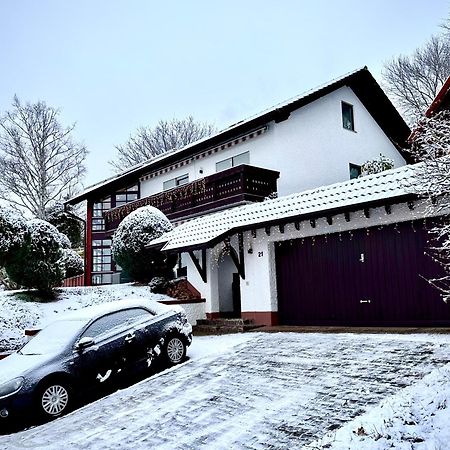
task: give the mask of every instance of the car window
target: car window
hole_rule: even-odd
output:
[[[36,354],[40,355],[57,353],[61,351],[73,341],[85,325],[87,321],[69,320],[61,320],[52,323],[40,331],[29,343],[25,344],[19,352],[26,355]]]
[[[108,314],[98,319],[94,322],[83,332],[82,337],[90,337],[95,338],[100,335],[113,329],[113,328],[122,326],[128,324],[132,324],[135,322],[144,320],[144,319],[153,317],[153,315],[148,311],[142,308],[132,308]]]

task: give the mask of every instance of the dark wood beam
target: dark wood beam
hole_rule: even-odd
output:
[[[207,282],[207,278],[206,259],[206,249],[204,248],[202,249],[201,250],[201,264],[200,262],[196,256],[193,251],[189,251],[188,253],[195,266],[203,281],[205,283]]]
[[[230,254],[232,260],[241,278],[245,281],[245,267],[244,252],[243,237],[242,233],[238,233],[238,251],[236,251],[231,245],[229,246]]]

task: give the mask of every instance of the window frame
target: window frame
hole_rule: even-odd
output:
[[[355,130],[354,109],[354,105],[344,101],[341,101],[341,109],[342,127],[346,130],[356,132]],[[344,108],[348,108],[348,110],[350,113],[350,127],[346,126],[346,119],[345,115]]]
[[[349,163],[349,170],[350,180],[355,179],[357,179],[361,174],[361,172],[362,166],[354,163]],[[356,176],[352,176],[352,171],[356,169],[358,171],[358,175],[355,177]]]
[[[250,153],[247,149],[247,151],[240,153],[216,162],[216,173],[241,165],[249,164],[250,162]],[[239,157],[244,156],[242,155],[247,155],[247,161],[245,162],[241,162],[237,164],[236,165],[235,160]],[[218,164],[222,164],[227,162],[230,161],[231,165],[228,167],[222,169],[218,169]]]
[[[189,183],[189,173],[187,173],[170,179],[165,181],[163,181],[163,191],[167,191],[175,188]],[[174,184],[170,186],[166,186],[168,185],[166,184],[172,182],[174,182]],[[187,180],[185,181],[183,183],[183,180]]]

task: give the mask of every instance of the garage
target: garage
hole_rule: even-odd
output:
[[[318,236],[275,243],[279,323],[285,325],[335,325],[368,326],[450,326],[450,306],[443,302],[438,291],[431,286],[427,280],[439,275],[439,267],[427,253],[429,236],[426,223],[421,220]]]

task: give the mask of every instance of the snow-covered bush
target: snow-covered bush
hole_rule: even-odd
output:
[[[169,231],[173,228],[170,222],[162,212],[151,206],[146,206],[137,209],[126,217],[119,225],[113,237],[112,249],[114,260],[136,281],[147,282],[156,276],[168,277],[171,273],[175,262],[167,259],[166,255],[158,250],[145,248],[152,240],[158,238],[164,233]]]
[[[381,154],[378,158],[376,158],[366,161],[361,167],[361,176],[379,173],[386,170],[393,169],[394,167],[394,161]]]
[[[56,227],[60,233],[64,234],[69,238],[72,248],[78,248],[82,247],[83,243],[82,235],[83,231],[82,221],[69,212],[64,209],[64,204],[57,202],[46,210],[46,215],[47,221]]]
[[[4,265],[8,259],[9,255],[13,254],[17,250],[23,245],[27,229],[25,219],[15,210],[5,207],[0,207],[0,266]]]
[[[152,278],[149,284],[150,290],[153,293],[166,294],[169,284],[167,279],[163,277],[155,277],[153,278]]]
[[[64,248],[63,251],[63,260],[65,268],[65,277],[67,278],[76,276],[84,273],[84,264],[83,260],[78,253],[71,249]]]
[[[35,288],[46,294],[50,294],[53,288],[61,285],[65,275],[65,267],[63,257],[63,249],[70,248],[70,242],[66,236],[58,232],[56,228],[48,222],[38,219],[34,219],[26,222],[27,231],[24,244],[9,258],[5,266],[7,273],[13,281],[23,286],[30,288]]]

